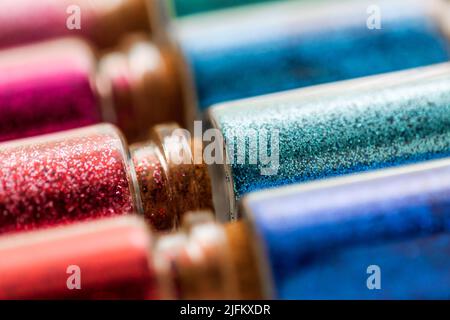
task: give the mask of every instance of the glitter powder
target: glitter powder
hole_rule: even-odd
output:
[[[67,38],[19,47],[0,52],[0,141],[10,140],[65,130],[102,122],[114,123],[119,126],[130,142],[141,141],[147,138],[149,128],[155,124],[182,119],[182,105],[177,74],[170,54],[165,54],[143,36],[130,36],[120,48],[97,59],[93,48],[81,40]]]
[[[439,23],[430,14],[427,6],[436,2],[410,1],[384,1],[379,4],[382,15],[382,28],[373,30],[367,27],[367,7],[373,3],[358,0],[354,2],[340,2],[316,7],[311,3],[307,5],[295,2],[272,4],[255,8],[241,9],[188,17],[177,21],[177,37],[192,75],[199,107],[203,110],[216,103],[296,88],[399,70],[448,61],[450,57],[449,45],[441,32]]]
[[[151,141],[132,145],[130,149],[135,168],[141,196],[146,217],[157,230],[169,230],[178,226],[182,219],[183,214],[189,211],[204,210],[213,210],[210,180],[206,165],[194,163],[192,148],[193,144],[183,136],[177,136],[177,143],[174,143],[174,131],[180,128],[176,125],[168,124],[157,126],[153,129]],[[175,154],[183,154],[187,156],[184,161],[180,163],[172,161],[171,156]]]
[[[1,144],[0,173],[0,233],[18,230],[24,230],[93,218],[134,213],[143,214],[153,228],[166,231],[178,227],[178,223],[184,213],[195,210],[212,209],[211,187],[206,165],[193,163],[190,140],[176,141],[170,138],[173,130],[179,127],[172,125],[160,125],[155,130],[154,140],[132,145],[129,150],[119,131],[113,125],[101,124],[95,126]],[[170,154],[181,151],[189,155],[188,162],[176,163],[171,161]]]
[[[171,208],[171,196],[170,191],[167,186],[168,181],[162,161],[164,161],[159,149],[155,144],[150,143],[146,145],[133,146],[131,150],[142,199],[144,204],[144,211],[149,213],[146,217],[156,229],[165,230],[173,228],[176,218],[175,213]]]
[[[134,299],[155,298],[157,293],[154,272],[151,264],[152,252],[152,239],[144,222],[134,217],[129,216],[112,219],[103,219],[91,222],[10,236],[0,237],[0,271],[0,299],[62,299],[66,298],[89,299]],[[67,272],[69,266],[79,267],[81,274],[81,290],[69,290],[67,283],[75,284],[67,281],[69,277],[76,274],[76,269]]]
[[[5,51],[0,54],[0,141],[8,140],[64,130],[101,122],[100,103],[93,86],[93,82],[95,66],[92,51],[84,43],[73,40],[49,42],[34,46],[19,48]]]
[[[0,47],[15,45],[57,36],[68,35],[70,32],[81,33],[76,30],[70,30],[67,26],[68,15],[66,11],[69,6],[74,4],[73,1],[62,1],[44,0],[40,1],[26,0],[3,0],[0,6]],[[92,24],[93,14],[92,10],[85,10],[86,17],[81,20],[87,24],[81,30],[89,30]]]
[[[56,135],[43,136],[38,138],[17,141],[0,145],[1,154],[0,161],[0,233],[17,230],[24,230],[81,220],[134,212],[133,197],[130,188],[130,179],[128,175],[127,154],[120,137],[115,128],[106,124],[81,130],[75,130]]]
[[[171,0],[174,13],[177,16],[184,16],[202,12],[206,12],[210,11],[244,5],[254,4],[272,1],[281,1],[279,0],[238,0],[240,1],[232,0],[192,0],[188,1],[182,0]]]
[[[260,242],[261,253],[269,264],[273,280],[276,299],[415,299],[419,298],[438,299],[448,298],[450,285],[448,274],[450,263],[448,252],[450,248],[450,160],[446,159],[414,165],[311,183],[258,192],[247,196],[243,201],[245,211],[248,215]],[[370,275],[366,271],[371,264],[381,267],[382,290],[367,290],[366,281]]]
[[[76,0],[2,0],[0,4],[0,47],[4,47],[63,36],[79,36],[87,38],[92,41],[98,46],[105,47],[114,45],[127,32],[140,30],[145,31],[149,29],[149,25],[145,1],[140,0],[110,1]],[[78,15],[82,18],[77,19]]]
[[[229,171],[226,180],[231,182],[231,198],[239,199],[243,194],[256,190],[350,173],[443,157],[450,155],[450,65],[442,64],[437,66],[319,87],[301,90],[226,104],[211,108],[210,117],[213,123],[222,133],[226,141],[235,141],[235,145],[246,145],[247,158],[244,163],[236,161],[224,169]],[[271,164],[265,164],[258,157],[256,164],[251,164],[248,156],[262,154],[259,145],[249,144],[246,138],[255,131],[260,139],[279,131],[279,149]],[[227,143],[228,161],[242,151]],[[272,166],[275,171],[271,176],[260,170]]]

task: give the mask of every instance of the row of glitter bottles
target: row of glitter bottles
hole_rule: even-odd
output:
[[[0,238],[0,256],[9,258],[0,260],[0,299],[69,298],[114,299],[259,299],[263,298],[294,299],[447,299],[450,285],[448,278],[450,263],[447,255],[450,244],[449,221],[450,161],[446,159],[376,172],[281,188],[276,193],[264,191],[247,196],[243,202],[243,213],[247,219],[237,223],[222,225],[215,223],[208,212],[194,212],[184,217],[183,228],[174,234],[157,236],[150,231],[144,220],[135,216],[118,217]],[[82,276],[74,278],[78,271]]]
[[[142,214],[157,230],[171,230],[177,226],[186,211],[214,209],[221,221],[233,220],[239,217],[238,203],[245,194],[257,190],[351,173],[446,157],[450,154],[449,114],[450,96],[450,64],[439,65],[310,88],[224,104],[210,108],[208,115],[210,129],[194,137],[174,124],[158,125],[152,131],[150,140],[128,146],[119,131],[110,124],[102,124],[74,130],[4,143],[0,145],[0,232],[4,233],[92,218],[136,212]],[[257,156],[250,162],[250,154]],[[269,158],[260,157],[268,153]]]
[[[63,39],[4,50],[0,54],[0,141],[4,141],[75,128],[102,122],[116,123],[131,142],[145,140],[149,126],[173,120],[191,129],[193,119],[197,118],[213,104],[296,88],[411,68],[448,61],[450,56],[448,36],[447,2],[439,0],[434,1],[396,0],[383,4],[383,28],[379,30],[367,29],[365,9],[368,3],[362,1],[336,3],[330,8],[330,3],[313,4],[301,1],[284,1],[212,13],[190,16],[165,25],[151,43],[143,34],[128,36],[117,49],[111,49],[105,54],[101,54],[81,40]],[[269,12],[272,18],[269,25],[264,22]],[[123,5],[137,1],[120,1]],[[125,14],[130,10],[116,10]]]
[[[159,230],[168,230],[178,226],[185,211],[212,208],[211,195],[215,195],[216,213],[226,220],[246,212],[237,208],[237,203],[244,194],[258,189],[442,157],[448,156],[448,65],[299,91],[212,107],[208,113],[211,126],[218,129],[224,141],[226,153],[221,159],[235,158],[232,140],[247,139],[246,133],[255,130],[259,132],[280,132],[279,153],[276,175],[261,175],[262,164],[195,164],[196,142],[181,134],[174,134],[174,125],[154,128],[151,141],[131,146],[130,151],[116,129],[103,125],[36,139],[23,140],[2,145],[1,208],[0,228],[3,233],[85,219],[136,212],[144,215],[153,227]],[[197,42],[191,52],[195,53],[191,67],[197,75],[194,82],[198,97],[197,107],[203,108],[211,103],[260,93],[303,85],[296,83],[279,88],[250,81],[254,75],[242,77],[249,86],[242,89],[244,93],[230,91],[229,80],[223,72],[231,67],[225,64],[222,71],[210,76],[203,71],[209,70],[212,62],[195,55],[205,49]],[[267,257],[280,297],[301,294],[294,282],[283,278],[283,271],[298,271],[298,267],[281,258],[280,253],[292,254],[283,240],[289,230],[295,235],[315,230],[296,227],[287,230],[275,222],[281,212],[266,214],[267,222],[260,224],[271,258]],[[110,106],[103,101],[123,101],[135,103],[136,95],[128,93],[129,78],[125,78],[125,86],[120,86],[120,79],[107,66],[125,66],[124,74],[129,76],[128,56],[114,54],[104,60],[100,78],[111,76],[112,80],[105,100],[103,90],[95,89],[91,96],[102,95],[101,102],[91,103],[97,107],[107,105],[103,114],[109,114]],[[445,217],[434,223],[428,215],[414,216],[422,207],[412,204],[411,215],[419,220],[411,220],[407,214],[404,223],[396,220],[395,231],[405,228],[405,232],[366,235],[361,242],[369,244],[377,236],[390,240],[406,236],[413,239],[424,230],[411,228],[410,224],[431,222],[427,232],[445,232]],[[391,67],[387,71],[448,60],[441,34],[433,26],[431,34],[433,49],[428,56],[419,50],[416,55],[407,50],[410,64]],[[141,43],[129,53],[143,52],[159,61],[173,62],[148,43]],[[433,244],[446,245],[445,237],[431,240],[431,244],[413,241],[413,249],[422,248],[431,256],[439,250]],[[137,106],[137,119],[145,119],[142,129],[147,130],[150,111]],[[145,136],[129,132],[126,125],[119,124],[131,140]],[[192,277],[199,268],[187,266],[179,269]],[[394,247],[373,249],[384,250],[393,257],[399,249]],[[171,155],[181,153],[185,162],[173,162]],[[228,87],[214,92],[218,78]],[[336,239],[353,239],[353,228],[347,236],[336,235]],[[382,72],[375,62],[371,71],[362,75]],[[220,65],[226,59],[224,54],[212,63]],[[314,245],[321,249],[328,242],[319,240]],[[337,72],[342,79],[358,76]],[[162,70],[174,70],[176,77],[178,63]],[[438,277],[444,269],[428,270]],[[180,82],[179,91],[184,92],[188,86]],[[331,81],[313,79],[308,84]],[[186,292],[198,292],[201,288],[188,288]],[[433,171],[434,180],[444,172]],[[222,97],[223,92],[231,92],[235,96]],[[293,213],[293,222],[303,213]],[[150,86],[160,86],[162,82],[150,82]],[[270,197],[262,207],[270,208]],[[310,279],[299,274],[299,281]],[[215,258],[208,258],[205,263],[214,262]],[[354,219],[372,218],[360,215]],[[47,103],[56,97],[47,96]],[[134,56],[129,61],[141,61]],[[158,275],[164,282],[167,276]],[[145,256],[141,250],[139,259]],[[359,59],[368,59],[366,54]],[[419,10],[421,19],[424,11]]]

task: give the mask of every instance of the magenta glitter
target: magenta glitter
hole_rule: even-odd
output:
[[[0,145],[0,226],[0,233],[23,230],[100,217],[130,213],[134,211],[134,204],[131,179],[129,175],[127,152],[118,131],[112,125],[99,125],[36,138],[15,141]]]
[[[70,129],[97,123],[102,119],[100,101],[93,83],[93,76],[95,69],[95,62],[90,48],[80,41],[70,40],[48,42],[42,44],[7,50],[0,54],[0,141],[3,141]]]

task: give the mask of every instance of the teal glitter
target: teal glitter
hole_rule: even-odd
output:
[[[179,16],[184,16],[189,15],[216,10],[245,5],[255,4],[273,1],[282,1],[280,0],[168,0],[170,4],[172,4],[174,15]]]
[[[234,102],[213,107],[209,112],[210,120],[223,134],[229,159],[234,159],[234,163],[230,164],[226,181],[231,181],[237,201],[246,193],[257,190],[311,180],[432,159],[450,155],[450,64],[443,64],[433,67],[329,85]],[[266,167],[259,158],[256,164],[250,164],[249,158],[259,154],[261,146],[251,144],[247,139],[249,132],[257,132],[261,137],[269,133],[274,134],[278,130],[279,134],[279,168],[275,175],[263,175],[260,168]],[[245,164],[236,162],[237,151],[232,146],[233,140],[236,145],[245,143],[247,150]]]

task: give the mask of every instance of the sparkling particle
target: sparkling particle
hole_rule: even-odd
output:
[[[237,6],[244,5],[259,3],[270,1],[278,1],[276,0],[242,0],[238,1],[232,0],[192,0],[188,1],[182,0],[174,0],[173,3],[174,10],[177,16],[184,16],[202,12],[204,12]]]
[[[116,215],[133,212],[133,199],[130,189],[126,153],[121,139],[115,128],[106,124],[32,139],[20,140],[0,145],[0,208],[0,233],[18,230],[25,230],[99,217]]]
[[[146,219],[149,220],[152,226],[159,230],[165,230],[170,229],[174,226],[176,212],[172,208],[173,195],[171,193],[168,180],[163,167],[161,160],[164,161],[158,148],[154,143],[140,145],[134,145],[131,149],[133,161],[139,186]]]
[[[130,149],[133,162],[140,191],[145,217],[155,229],[167,231],[177,227],[180,224],[182,215],[189,211],[204,210],[211,210],[213,206],[212,201],[210,181],[205,164],[194,164],[192,157],[185,163],[173,163],[168,156],[170,148],[190,148],[190,144],[166,144],[163,139],[155,139],[157,140],[132,145]]]
[[[447,299],[449,290],[449,276],[450,261],[447,256],[450,249],[450,159],[445,159],[358,175],[350,178],[340,178],[313,183],[294,185],[278,189],[275,193],[270,190],[253,193],[244,199],[253,228],[257,232],[266,251],[278,299],[371,299],[377,297],[387,299]],[[375,263],[382,268],[382,283],[388,284],[377,293],[366,288],[365,269]]]
[[[382,13],[382,28],[378,30],[367,29],[367,1],[342,2],[324,5],[306,4],[295,1],[267,5],[256,8],[251,7],[205,15],[196,15],[179,21],[178,35],[182,49],[193,75],[200,109],[204,110],[213,104],[285,90],[405,69],[447,61],[450,57],[449,43],[440,31],[440,27],[434,16],[429,14],[426,1],[415,1],[389,0],[379,2]]]
[[[450,152],[450,65],[445,64],[426,69],[389,75],[366,80],[356,80],[352,82],[297,91],[221,105],[211,109],[210,116],[222,133],[227,141],[235,140],[242,142],[251,130],[263,134],[279,130],[279,166],[276,174],[268,175],[261,174],[261,168],[268,166],[260,161],[255,165],[247,162],[240,164],[236,162],[230,165],[232,180],[236,199],[249,192],[272,187],[390,166],[449,156]],[[250,148],[249,153],[260,154],[259,146],[246,146]],[[234,151],[228,143],[228,153],[232,155]]]
[[[97,123],[102,120],[99,99],[93,86],[94,59],[92,52],[84,43],[72,40],[63,40],[3,51],[0,55],[0,141],[9,140],[70,129]]]

